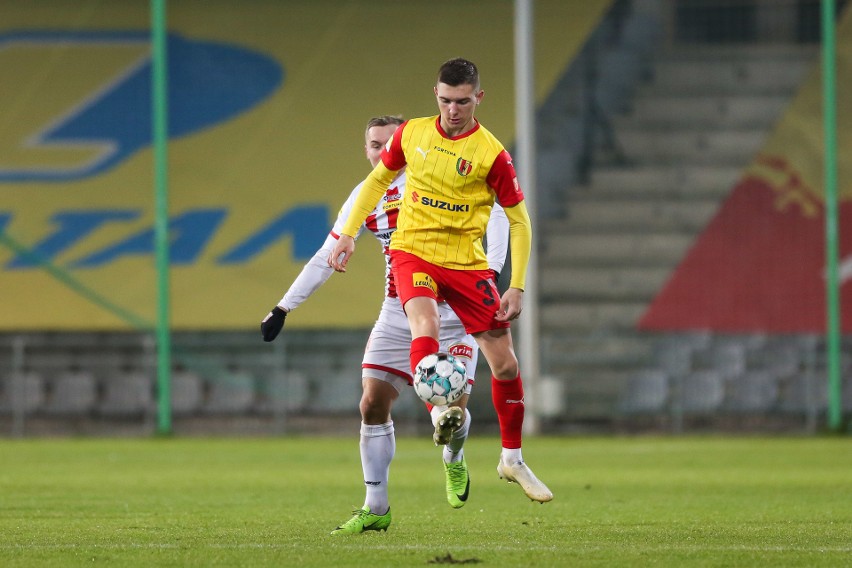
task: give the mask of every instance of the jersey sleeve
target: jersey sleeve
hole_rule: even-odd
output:
[[[305,301],[328,280],[334,271],[328,264],[327,260],[332,252],[344,222],[348,217],[362,184],[358,184],[353,190],[339,211],[332,229],[322,245],[305,265],[300,273],[282,298],[278,305],[290,311],[296,308]],[[364,228],[363,223],[353,236],[356,238],[360,235]]]
[[[390,170],[397,171],[403,168],[407,164],[402,145],[402,138],[404,129],[409,124],[406,120],[392,135],[382,152],[381,157],[382,163]]]
[[[518,182],[517,177],[510,154],[504,149],[497,157],[492,166],[486,179],[486,183],[493,189],[503,207],[512,207],[524,199],[523,193]]]
[[[332,251],[337,238],[333,234],[329,234],[322,246],[305,265],[299,274],[278,304],[289,312],[300,305],[327,281],[334,271],[328,264],[327,260]]]
[[[360,182],[353,190],[339,211],[336,219],[331,231],[331,235],[336,239],[339,238],[345,223],[352,211],[357,197],[362,187],[364,182]],[[363,223],[352,236],[357,239],[363,231],[364,227]]]
[[[531,252],[532,236],[531,222],[524,201],[521,201],[512,207],[505,207],[505,212],[509,221],[510,241],[512,260],[512,273],[509,287],[524,289],[529,260]]]
[[[495,202],[486,229],[486,251],[489,268],[502,273],[508,251],[509,239],[509,223],[505,212],[501,206]]]

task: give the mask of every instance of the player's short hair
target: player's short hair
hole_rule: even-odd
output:
[[[401,115],[381,115],[383,116],[372,117],[368,122],[366,127],[366,131],[369,131],[369,129],[376,126],[381,127],[389,125],[400,125],[405,121]]]
[[[465,84],[472,85],[478,91],[480,84],[478,69],[474,63],[463,58],[453,58],[443,63],[440,68],[438,74],[438,82],[451,86],[457,86]]]

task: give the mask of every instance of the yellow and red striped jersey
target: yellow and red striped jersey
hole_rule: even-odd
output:
[[[510,156],[501,143],[486,129],[478,123],[473,129],[452,139],[441,129],[439,116],[408,120],[395,132],[382,154],[382,162],[366,180],[364,189],[368,191],[372,183],[388,185],[380,180],[407,166],[407,190],[399,215],[397,227],[389,248],[408,252],[436,265],[453,269],[484,269],[489,266],[481,241],[496,197],[504,208],[512,207],[524,199]]]

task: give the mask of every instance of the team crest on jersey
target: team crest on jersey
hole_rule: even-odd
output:
[[[472,163],[469,161],[462,158],[458,158],[456,166],[457,172],[462,176],[467,176],[471,172],[472,168]]]
[[[429,274],[421,272],[415,272],[412,276],[413,287],[426,287],[430,289],[433,293],[437,294],[437,287],[432,278]]]

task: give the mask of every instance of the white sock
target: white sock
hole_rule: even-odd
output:
[[[451,463],[460,461],[463,457],[463,447],[469,432],[471,421],[471,415],[465,407],[465,419],[461,427],[454,432],[448,444],[444,446],[443,453],[443,458],[445,463]]]
[[[523,461],[522,453],[520,448],[512,449],[502,448],[501,455],[501,459],[504,464],[512,464]]]
[[[395,454],[395,439],[393,421],[378,425],[369,425],[362,423],[360,433],[360,452],[366,492],[364,506],[369,508],[372,513],[379,515],[385,514],[389,508],[388,485],[390,464]]]
[[[445,405],[441,406],[433,406],[430,412],[430,416],[432,423],[433,427],[436,426],[438,417],[440,416],[440,414],[447,410],[449,407]]]

